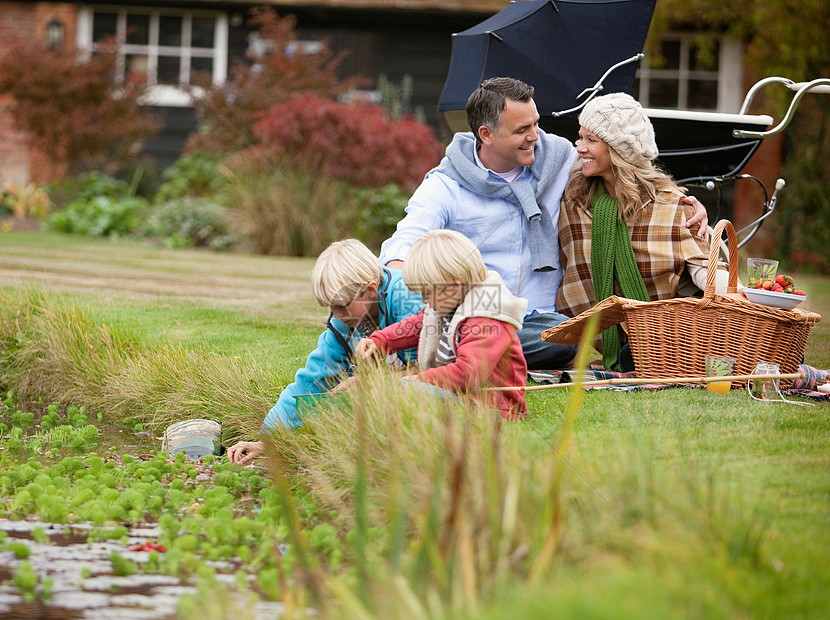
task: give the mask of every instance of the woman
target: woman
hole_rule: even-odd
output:
[[[685,192],[653,164],[658,152],[651,123],[640,104],[629,95],[614,93],[596,98],[586,105],[579,117],[579,138],[576,142],[579,158],[571,171],[559,216],[559,236],[563,279],[557,295],[557,311],[573,317],[613,294],[628,298],[649,301],[677,296],[679,287],[692,281],[700,289],[705,287],[709,244],[695,236],[696,228],[687,229],[684,222],[694,214],[693,208],[679,201]],[[620,345],[626,336],[615,325],[602,333],[603,362],[606,368],[620,370]],[[718,291],[725,292],[727,272],[719,272]],[[629,358],[624,356],[623,370],[634,370]]]

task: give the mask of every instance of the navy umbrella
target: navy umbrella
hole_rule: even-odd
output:
[[[499,76],[514,77],[535,87],[534,99],[541,115],[545,116],[575,107],[587,99],[582,90],[594,86],[610,67],[641,52],[646,38],[656,0],[523,0],[510,3],[505,9],[471,28],[453,35],[449,72],[438,105],[440,112],[464,110],[468,96],[487,78]],[[605,92],[626,92],[631,88],[638,63],[632,62],[615,69],[603,82]]]

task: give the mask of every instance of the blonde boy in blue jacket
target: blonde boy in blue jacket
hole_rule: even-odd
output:
[[[383,328],[419,312],[423,305],[421,298],[404,285],[401,272],[382,267],[373,253],[357,239],[346,239],[334,243],[321,253],[316,262],[311,277],[314,296],[320,305],[330,307],[331,311],[326,330],[318,338],[317,347],[309,356],[305,366],[297,371],[294,381],[282,391],[277,402],[267,415],[261,429],[262,434],[278,427],[295,428],[304,423],[297,410],[297,396],[327,392],[337,385],[342,378],[351,371],[354,347],[361,338],[368,337],[374,330]],[[262,454],[265,445],[260,441],[238,443],[228,449],[229,461],[243,464]],[[409,349],[398,354],[397,359],[402,365],[415,362],[416,350]]]

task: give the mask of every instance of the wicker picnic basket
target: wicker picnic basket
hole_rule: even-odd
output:
[[[737,242],[734,228],[729,220],[721,220],[716,225],[712,236],[707,272],[707,282],[703,297],[677,298],[648,302],[613,297],[605,300],[579,316],[543,333],[542,338],[549,341],[573,343],[582,330],[565,327],[572,321],[584,325],[588,314],[601,312],[600,330],[625,320],[637,377],[705,376],[705,357],[709,354],[736,358],[733,375],[750,375],[759,361],[778,363],[781,374],[798,372],[810,330],[821,318],[818,314],[797,309],[786,310],[749,302],[737,289],[738,279]],[[715,294],[715,283],[721,236],[725,229],[727,236],[729,281],[726,295]]]

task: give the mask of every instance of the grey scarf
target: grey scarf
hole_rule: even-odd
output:
[[[437,169],[476,194],[505,199],[520,207],[528,221],[528,239],[533,271],[552,271],[558,268],[558,258],[555,251],[556,228],[547,209],[540,208],[537,200],[558,176],[569,172],[568,165],[573,150],[568,142],[540,131],[535,148],[535,161],[530,165],[531,178],[507,183],[490,179],[488,171],[477,164],[474,157],[475,141],[472,132],[456,133]]]

